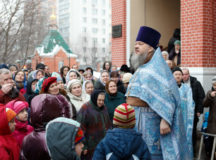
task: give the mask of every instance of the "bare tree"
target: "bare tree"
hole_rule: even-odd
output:
[[[40,1],[30,0],[1,0],[0,7],[0,17],[1,15],[0,24],[0,63],[14,63],[16,59],[20,59],[25,61],[29,55],[33,54],[35,47],[39,44],[49,28],[45,25],[47,20],[44,18],[45,16],[40,9]]]

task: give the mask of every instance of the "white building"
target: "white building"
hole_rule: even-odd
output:
[[[111,34],[111,0],[58,0],[57,5],[57,20],[59,31],[69,45],[73,52],[79,56],[80,60],[80,64],[85,65],[92,65],[96,64],[96,61],[102,60],[107,59],[105,60],[110,60]]]

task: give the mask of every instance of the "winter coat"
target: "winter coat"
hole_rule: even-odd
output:
[[[113,94],[113,96],[108,94],[107,92],[105,95],[105,102],[104,100],[105,105],[107,108],[111,122],[113,121],[114,112],[116,107],[123,103],[126,103],[126,99],[124,95],[122,93],[118,92],[117,91],[117,95],[114,96]]]
[[[207,94],[204,99],[203,103],[204,107],[209,107],[209,115],[208,120],[207,133],[216,134],[216,97],[211,97],[211,95],[210,95],[212,91],[208,91]]]
[[[82,93],[83,94],[79,97],[78,97],[74,95],[69,92],[68,91],[68,95],[72,104],[75,106],[77,113],[78,113],[84,103],[88,102],[90,100],[90,96],[88,94]]]
[[[192,90],[193,99],[195,103],[195,113],[203,113],[203,100],[205,96],[205,93],[203,88],[200,82],[194,77],[190,76],[190,82]]]
[[[105,86],[101,81],[99,78],[95,83],[94,85],[94,89],[97,90],[101,90],[105,91]]]
[[[58,117],[65,117],[70,118],[71,116],[70,107],[71,107],[69,103],[67,101],[62,95],[40,94],[33,99],[31,103],[31,118],[32,126],[34,127],[34,131],[28,135],[24,138],[22,148],[21,155],[21,159],[28,160],[49,160],[50,158],[46,144],[45,137],[45,128],[47,123],[52,120]]]
[[[25,122],[18,121],[16,118],[15,122],[16,120],[16,125],[15,130],[12,134],[13,136],[17,141],[20,147],[21,147],[24,137],[32,132],[34,129],[32,126],[28,125],[28,122],[27,121]]]
[[[117,88],[118,92],[122,92],[120,93],[124,94],[126,93],[126,91],[122,82],[122,81],[119,80],[117,83]]]
[[[181,64],[181,49],[180,52],[178,54],[175,52],[175,48],[173,48],[169,53],[169,60],[171,60],[175,61],[175,56],[177,58],[177,62],[175,62],[175,65],[178,66]]]
[[[34,97],[38,95],[39,94],[34,93],[34,91],[32,89],[32,83],[35,81],[37,81],[37,79],[30,79],[29,81],[28,79],[27,85],[27,89],[25,95],[24,95],[27,102],[28,102],[28,103],[30,107],[31,101]]]
[[[0,159],[3,160],[19,160],[19,155],[20,149],[18,144],[15,138],[12,136],[11,131],[9,127],[8,122],[6,115],[6,108],[3,106],[1,106],[0,109]]]
[[[94,102],[90,101],[86,103],[85,103],[80,110],[77,117],[77,121],[81,123],[81,128],[83,129],[85,137],[84,146],[85,144],[85,149],[89,150],[88,151],[87,155],[84,156],[86,160],[87,159],[91,159],[93,155],[95,149],[100,140],[104,138],[106,131],[111,127],[111,123],[109,119],[109,114],[108,116],[107,108],[104,106],[100,108],[94,104],[92,103]]]
[[[93,160],[106,160],[104,159],[111,160],[120,160],[124,159],[131,160],[150,160],[151,158],[149,151],[145,142],[143,141],[141,132],[139,133],[132,129],[128,129],[114,128],[113,130],[109,130],[106,135],[104,139],[99,143],[94,153]]]
[[[6,104],[11,101],[17,99],[18,100],[25,101],[25,99],[23,95],[16,89],[15,88],[12,90],[12,94],[11,92],[8,94],[4,94],[2,90],[0,88],[0,103],[2,104]]]
[[[75,139],[78,129],[79,126],[80,128],[80,124],[77,122],[73,120],[61,117],[50,121],[46,127],[46,140],[47,146],[49,150],[50,155],[52,160],[78,160],[80,159],[76,153],[75,150]]]

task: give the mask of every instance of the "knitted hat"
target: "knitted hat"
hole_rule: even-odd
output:
[[[43,78],[39,78],[41,79],[36,83],[35,90],[34,92],[37,94],[39,94],[41,91],[43,82],[46,78],[44,76]]]
[[[145,26],[141,26],[139,32],[137,36],[136,41],[141,41],[145,43],[146,43],[151,46],[155,49],[157,48],[161,35],[159,32],[152,28]]]
[[[21,111],[26,108],[28,108],[28,106],[29,106],[27,102],[23,101],[12,100],[14,101],[10,101],[10,102],[6,104],[6,107],[11,109],[16,112],[17,115],[20,111]]]
[[[72,79],[74,80],[70,80],[67,86],[67,90],[70,91],[71,86],[76,85],[74,84],[78,84],[82,85],[80,80],[76,79]]]
[[[212,79],[212,84],[216,83],[216,77],[215,75]]]
[[[172,70],[172,73],[175,73],[173,72],[179,71],[183,74],[182,70],[180,69],[182,68],[176,67]]]
[[[113,124],[121,128],[132,128],[134,127],[136,123],[135,114],[135,110],[129,105],[125,103],[124,103],[120,105],[115,109],[113,120]]]
[[[16,117],[16,113],[11,109],[10,108],[6,108],[6,114],[8,122],[9,122]]]
[[[84,134],[80,127],[79,126],[75,139],[75,145],[81,142],[84,138]]]
[[[130,79],[131,79],[132,75],[131,73],[126,73],[123,75],[122,82],[125,83],[129,83]]]
[[[41,92],[46,93],[48,90],[51,84],[56,83],[57,83],[57,78],[55,77],[49,77],[43,81]]]

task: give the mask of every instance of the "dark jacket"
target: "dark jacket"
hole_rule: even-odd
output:
[[[107,110],[108,109],[104,106],[100,108],[94,104],[92,103],[94,102],[90,101],[86,103],[85,103],[80,110],[77,117],[77,121],[80,122],[81,126],[82,130],[83,129],[85,137],[84,146],[85,144],[85,149],[89,150],[88,151],[87,155],[85,155],[85,159],[92,159],[93,154],[96,147],[100,140],[104,138],[106,132],[111,126],[111,124]]]
[[[117,88],[118,92],[122,92],[120,93],[124,94],[126,93],[126,91],[123,84],[121,80],[119,80],[117,84]]]
[[[132,129],[128,129],[114,128],[113,130],[109,130],[106,135],[104,139],[99,143],[94,153],[93,160],[103,160],[107,159],[108,156],[110,156],[109,160],[135,160],[134,156],[135,157],[142,160],[149,160],[151,159],[149,151],[145,142],[143,141],[141,132],[139,133]]]
[[[180,52],[178,54],[175,52],[175,48],[173,48],[169,53],[169,60],[174,60],[176,55],[177,57],[177,64],[174,64],[178,66],[181,64],[181,49]]]
[[[37,79],[31,79],[29,80],[28,80],[27,84],[27,88],[26,92],[24,96],[30,107],[31,107],[30,104],[31,106],[31,101],[34,97],[38,95],[39,94],[35,93],[34,92],[32,89],[32,83],[35,81],[37,81]]]
[[[216,97],[211,97],[211,95],[210,95],[212,91],[208,91],[203,102],[204,107],[209,107],[209,115],[208,120],[207,133],[209,133],[216,134]]]
[[[205,93],[203,88],[200,82],[194,77],[190,76],[190,81],[192,90],[193,98],[193,99],[195,103],[195,113],[194,111],[195,115],[197,113],[203,113],[203,100],[205,96]]]
[[[66,99],[61,95],[55,96],[57,95],[45,94],[40,94],[33,99],[31,103],[31,118],[32,126],[33,126],[35,130],[24,138],[21,153],[21,159],[26,160],[49,160],[50,158],[47,148],[45,138],[45,128],[47,123],[52,120],[58,117],[71,117],[70,108],[70,106]]]
[[[113,119],[115,108],[119,106],[120,104],[125,103],[126,103],[126,99],[124,95],[122,93],[118,92],[117,91],[117,95],[114,96],[113,94],[113,96],[108,94],[107,92],[105,95],[105,100],[104,102],[106,107],[107,107],[109,115],[111,121],[112,123]]]
[[[95,82],[94,87],[94,89],[97,90],[101,90],[105,91],[105,85],[103,84],[102,83],[100,79],[99,79]]]

